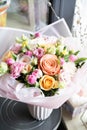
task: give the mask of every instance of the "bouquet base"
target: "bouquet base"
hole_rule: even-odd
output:
[[[32,105],[28,105],[28,108],[31,115],[34,119],[40,120],[44,120],[48,118],[51,114],[53,110],[54,109],[50,109],[38,106]]]

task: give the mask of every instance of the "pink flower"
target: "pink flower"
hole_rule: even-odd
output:
[[[31,84],[35,84],[37,79],[35,75],[31,74],[32,75],[28,75],[27,78],[26,78],[28,83]]]
[[[61,65],[63,65],[65,62],[64,58],[60,58]]]
[[[31,73],[34,75],[38,78],[42,77],[42,75],[43,75],[41,70],[40,69],[36,69]]]
[[[69,60],[73,62],[77,60],[77,57],[74,55],[70,55]]]
[[[39,49],[35,49],[33,53],[37,58],[41,58],[44,54],[44,49],[42,48],[37,48]]]
[[[21,44],[16,44],[10,49],[16,54],[18,54],[22,47]]]
[[[10,68],[10,72],[12,77],[17,78],[19,77],[21,72],[23,69],[25,64],[21,62],[16,62],[12,64]]]
[[[27,51],[25,54],[31,57],[32,57],[32,51]]]
[[[11,65],[15,62],[14,59],[10,58],[9,57],[6,61],[7,64],[10,65]]]
[[[41,34],[39,33],[35,33],[35,38],[40,37],[41,37]]]

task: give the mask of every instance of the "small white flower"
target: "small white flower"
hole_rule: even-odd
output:
[[[63,70],[68,73],[69,73],[72,77],[74,73],[75,75],[76,68],[75,63],[71,62],[67,62],[66,64],[66,61],[63,65]]]
[[[75,73],[76,69],[75,64],[72,62],[67,62],[66,64],[66,61],[63,65],[63,69],[61,73],[60,74],[60,79],[66,84],[64,85],[68,85],[71,81],[71,79]]]

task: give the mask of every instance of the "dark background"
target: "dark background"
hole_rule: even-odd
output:
[[[51,2],[54,9],[57,15],[61,18],[65,18],[66,21],[71,31],[73,19],[73,17],[75,6],[75,4],[76,0],[50,0],[50,2]],[[57,19],[53,13],[50,7],[49,10],[49,17],[48,24],[49,24],[57,20]]]

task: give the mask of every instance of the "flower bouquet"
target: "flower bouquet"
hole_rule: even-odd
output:
[[[5,53],[2,57],[1,59],[0,66],[0,96],[4,97],[23,102],[29,104],[29,109],[33,117],[40,120],[41,119],[46,119],[51,114],[52,110],[53,109],[58,108],[65,102],[69,99],[72,94],[77,92],[80,90],[80,86],[78,83],[78,76],[80,73],[79,68],[80,68],[84,65],[86,58],[79,57],[79,50],[74,51],[74,50],[69,48],[69,47],[66,43],[64,37],[60,37],[58,38],[53,36],[49,36],[41,35],[40,33],[37,33],[33,34],[28,35],[30,36],[23,35],[20,37],[16,37],[15,45],[14,43]],[[45,114],[45,107],[47,112]],[[41,115],[42,111],[44,113]],[[36,113],[35,111],[37,111],[37,115]],[[1,85],[4,84],[3,86]]]

